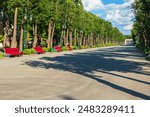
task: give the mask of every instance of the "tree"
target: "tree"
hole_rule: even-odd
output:
[[[12,47],[14,47],[19,46],[21,50],[22,49],[23,41],[23,32],[28,34],[27,35],[27,41],[30,35],[30,40],[34,40],[32,46],[34,47],[38,45],[41,45],[41,42],[46,41],[46,43],[41,46],[45,46],[49,48],[53,47],[56,44],[61,44],[61,46],[65,46],[69,43],[71,45],[83,47],[81,46],[94,46],[112,43],[119,42],[123,42],[124,37],[122,33],[116,28],[114,28],[110,22],[106,21],[99,17],[91,13],[84,10],[81,0],[26,0],[5,0],[7,1],[2,0],[2,4],[0,6],[4,8],[6,12],[7,20],[7,29],[10,29],[13,20],[14,22],[14,28],[13,35],[10,34],[9,36],[12,37]],[[16,35],[20,34],[20,40],[16,39]],[[33,21],[29,21],[30,17],[31,13]],[[25,15],[27,15],[27,20],[25,20]],[[14,45],[17,41],[19,44]],[[54,42],[55,39],[55,44]]]
[[[150,31],[149,33],[150,27],[150,1],[148,0],[135,0],[135,2],[133,4],[133,8],[135,16],[135,17],[132,33],[132,38],[134,39],[136,46],[140,48],[140,49],[145,51],[146,50],[150,48]]]

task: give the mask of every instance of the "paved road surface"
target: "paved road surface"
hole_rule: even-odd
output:
[[[11,58],[7,58],[0,61],[0,99],[66,99],[104,99],[136,99],[134,100],[143,99],[150,99],[150,66],[149,62],[144,60],[144,58],[137,49],[131,46],[124,46],[122,47],[111,47],[94,49],[71,51],[72,52],[52,53],[48,53],[41,55],[36,55]]]

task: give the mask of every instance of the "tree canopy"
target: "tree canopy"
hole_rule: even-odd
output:
[[[17,14],[17,29],[16,33],[18,44],[15,46],[19,46],[19,42],[24,43],[20,40],[22,39],[24,34],[20,33],[26,30],[27,36],[26,38],[27,42],[31,40],[33,41],[33,46],[40,44],[44,46],[51,47],[55,45],[67,45],[65,44],[70,43],[70,45],[79,46],[95,46],[103,44],[124,42],[124,35],[115,27],[113,27],[111,23],[91,13],[86,11],[83,7],[81,0],[1,0],[0,8],[1,8],[4,13],[4,28],[7,29],[11,28],[11,25],[15,25],[13,23],[15,19],[14,20],[14,15],[15,11]],[[5,32],[7,38],[7,36],[11,38],[12,35],[6,34],[9,32]],[[28,25],[25,29],[24,25]],[[14,9],[17,8],[16,12],[15,10]]]
[[[133,28],[132,32],[132,36],[135,42],[136,46],[140,48],[141,50],[145,51],[145,52],[149,50],[150,52],[150,0],[135,0],[134,4],[133,2],[133,7],[135,16]]]

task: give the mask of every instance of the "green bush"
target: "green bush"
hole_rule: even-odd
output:
[[[67,47],[63,46],[61,49],[63,50],[61,51],[67,51],[68,50]]]
[[[96,48],[95,44],[94,46],[93,44],[92,48]]]
[[[1,36],[0,34],[0,42],[3,42],[3,38],[4,39],[2,34]]]
[[[98,47],[101,47],[101,45],[99,44],[95,45]]]
[[[47,48],[45,47],[42,49],[46,52],[51,52],[51,48]]]
[[[73,49],[77,50],[79,48],[77,46],[73,46]]]
[[[84,46],[80,46],[80,49],[85,49],[85,47]]]
[[[148,48],[144,48],[141,50],[145,53],[143,54],[149,55],[150,53],[150,49]]]
[[[0,53],[0,59],[4,58],[4,54],[2,53]]]
[[[53,48],[50,48],[50,52],[55,52],[57,51]]]
[[[27,49],[23,50],[23,54],[28,55],[36,53],[34,52],[36,51],[32,48],[33,49]]]

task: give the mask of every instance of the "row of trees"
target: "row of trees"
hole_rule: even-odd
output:
[[[65,46],[69,43],[72,46],[96,46],[102,44],[115,43],[124,41],[124,36],[117,28],[112,26],[110,22],[104,20],[93,14],[84,10],[81,0],[1,0],[0,6],[4,23],[4,46],[19,47],[21,50],[28,47],[27,43],[32,42],[32,47],[34,47],[41,44],[49,48],[53,47],[53,45],[60,45]],[[8,40],[12,41],[8,44]]]
[[[140,48],[141,50],[146,51],[144,52],[150,51],[150,0],[135,0],[134,4],[133,5],[134,12],[135,16],[135,19],[132,32],[132,36],[135,42],[136,46]]]

